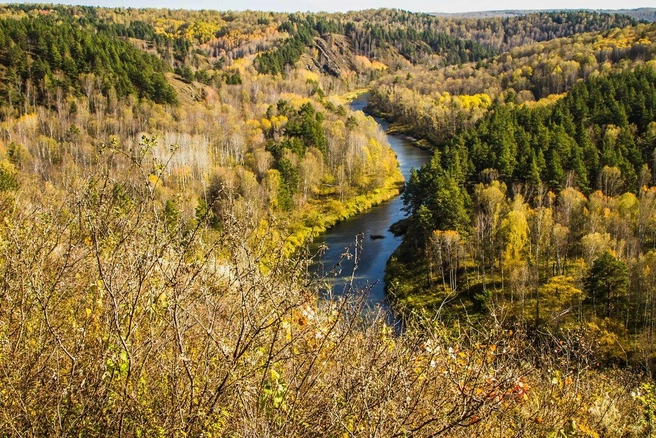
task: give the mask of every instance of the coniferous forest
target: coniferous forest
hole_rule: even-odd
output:
[[[645,10],[621,14],[584,11],[448,16],[384,9],[337,13],[226,12],[17,4],[0,6],[0,436],[199,436],[218,437],[306,436],[454,437],[645,437],[655,432],[656,310],[656,27]],[[355,288],[356,271],[345,282],[343,294],[325,296],[331,280],[309,268],[318,258],[309,243],[332,226],[400,194],[407,217],[391,228],[404,239],[387,264],[385,284],[394,317],[367,302],[367,288]],[[348,104],[366,92],[368,111],[389,121],[389,132],[407,136],[433,158],[404,181],[397,158],[378,122]],[[343,259],[365,258],[355,236]]]

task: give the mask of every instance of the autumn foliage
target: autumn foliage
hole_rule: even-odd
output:
[[[296,14],[75,7],[21,4],[0,6],[0,436],[207,436],[220,437],[645,436],[652,434],[656,398],[651,380],[656,272],[656,189],[650,186],[653,142],[653,28],[622,16],[586,12],[540,13],[505,19],[457,19],[393,10],[374,10],[337,14]],[[413,172],[403,194],[410,218],[397,227],[406,231],[405,244],[389,263],[387,284],[400,318],[367,304],[367,292],[346,281],[343,295],[331,299],[323,293],[330,279],[310,275],[308,241],[334,224],[397,195],[404,188],[397,160],[376,120],[349,107],[350,99],[369,88],[374,111],[394,119],[393,128],[439,147],[429,166]],[[343,257],[360,258],[356,240]]]

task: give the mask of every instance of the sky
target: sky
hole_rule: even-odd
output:
[[[109,7],[145,7],[185,9],[244,10],[248,9],[255,10],[287,12],[300,11],[324,11],[331,12],[379,8],[396,8],[416,12],[441,12],[448,13],[516,9],[630,9],[642,7],[656,7],[653,0],[532,0],[437,0],[433,1],[421,0],[237,0],[84,0],[54,0],[55,3],[68,4],[78,4]],[[8,1],[0,0],[0,4]],[[48,0],[41,0],[42,4]]]

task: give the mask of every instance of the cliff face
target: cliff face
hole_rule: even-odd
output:
[[[306,53],[302,55],[300,64],[310,71],[328,74],[339,78],[357,74],[367,73],[376,70],[383,70],[400,66],[406,67],[411,64],[392,46],[388,45],[376,49],[375,56],[371,59],[358,53],[350,39],[346,36],[338,34],[325,34],[320,37],[315,37],[312,45]]]
[[[355,57],[352,45],[346,36],[337,34],[327,34],[320,37],[314,37],[313,45],[308,54],[304,55],[301,59],[306,68],[312,71],[325,73],[337,77],[343,77],[359,70],[354,61]]]
[[[353,60],[354,56],[352,46],[344,36],[331,34],[325,40],[319,37],[315,38],[315,46],[318,51],[318,55],[315,62],[320,65],[325,72],[332,75],[339,76],[344,72],[356,70]]]

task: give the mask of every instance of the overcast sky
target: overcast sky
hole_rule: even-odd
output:
[[[256,10],[289,12],[296,11],[326,11],[330,12],[356,10],[385,7],[402,9],[417,12],[463,12],[515,9],[626,9],[654,6],[654,0],[543,0],[539,1],[513,0],[445,0],[428,1],[424,0],[267,0],[198,0],[192,1],[174,0],[60,0],[55,3],[116,7],[143,7],[199,9],[232,10]],[[8,1],[0,0],[0,4]]]

